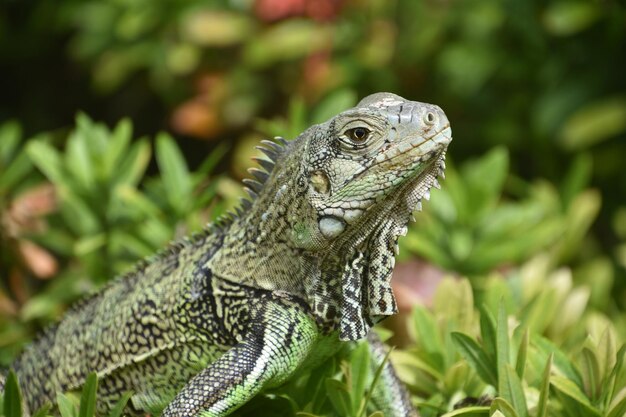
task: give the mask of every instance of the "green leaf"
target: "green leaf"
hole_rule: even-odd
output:
[[[94,417],[95,413],[97,387],[98,383],[97,379],[97,375],[94,371],[87,376],[85,383],[83,387],[81,396],[80,400],[79,413],[79,417]]]
[[[118,167],[115,172],[115,184],[125,184],[134,186],[138,184],[144,173],[150,160],[151,152],[150,145],[146,139],[140,139],[134,143],[123,157]]]
[[[543,22],[545,27],[550,33],[561,36],[569,36],[577,33],[587,28],[597,21],[601,14],[598,5],[592,2],[574,1],[558,1],[550,4],[545,10],[543,17]]]
[[[37,410],[32,416],[33,417],[44,417],[48,416],[52,406],[50,403],[46,403],[46,404]]]
[[[616,395],[611,404],[605,417],[622,417],[626,415],[626,386]]]
[[[96,233],[101,231],[101,224],[97,213],[94,213],[84,200],[68,191],[62,193],[61,213],[66,223],[76,235],[82,236]]]
[[[566,225],[565,234],[561,237],[560,242],[559,255],[562,260],[568,260],[575,256],[580,250],[580,246],[585,241],[589,229],[597,217],[600,210],[602,197],[598,190],[588,189],[576,196],[569,207],[566,218]]]
[[[324,408],[327,403],[328,397],[326,393],[326,386],[325,382],[329,376],[334,374],[337,367],[337,358],[331,357],[320,366],[312,370],[304,388],[304,397],[301,402],[306,403],[307,399],[311,407],[311,411],[317,414],[321,414]]]
[[[381,375],[385,366],[388,361],[393,348],[390,348],[387,352],[380,364],[378,366],[374,375],[369,389],[364,399],[362,408],[358,414],[358,417],[364,416],[368,405],[369,405],[370,401],[378,383]]]
[[[561,187],[561,191],[564,207],[567,207],[571,205],[575,196],[581,193],[590,184],[593,173],[593,159],[589,153],[579,153],[575,158],[563,180]]]
[[[512,404],[510,404],[507,400],[503,398],[497,397],[492,402],[490,408],[490,415],[493,416],[499,411],[504,417],[520,417],[516,411]]]
[[[491,364],[492,363],[496,362],[496,327],[495,320],[486,305],[482,305],[480,309],[480,329],[483,348]]]
[[[609,374],[616,364],[616,342],[616,337],[611,327],[607,326],[600,337],[597,348],[597,354],[596,358],[598,362],[600,376]]]
[[[623,378],[622,369],[624,361],[626,354],[626,345],[622,345],[616,356],[616,361],[615,365],[607,377],[603,381],[601,392],[602,404],[604,404],[606,409],[610,403],[614,401],[615,393],[618,388],[617,383],[618,379]]]
[[[64,178],[61,159],[58,151],[48,143],[42,140],[31,140],[26,146],[26,151],[31,160],[38,169],[52,182],[57,185],[62,185],[64,181]]]
[[[535,346],[547,356],[549,355],[553,355],[553,361],[554,367],[564,375],[568,379],[578,386],[582,386],[582,378],[568,357],[553,343],[537,334],[532,334],[532,344]]]
[[[365,395],[365,388],[369,374],[370,360],[369,347],[367,343],[359,343],[350,356],[351,382],[352,410],[358,410]]]
[[[609,97],[597,102],[587,103],[575,112],[570,117],[565,123],[560,133],[560,139],[564,148],[571,150],[576,150],[586,148],[598,143],[616,136],[626,131],[626,97],[618,96],[620,97]]]
[[[505,399],[510,400],[510,397],[506,397],[502,394],[507,388],[506,382],[503,376],[507,373],[506,369],[510,359],[508,324],[508,319],[504,303],[502,300],[499,305],[496,328],[496,355],[497,361],[498,391]]]
[[[62,417],[77,417],[76,407],[72,400],[64,394],[58,392],[57,397],[57,402],[59,410]]]
[[[310,55],[316,51],[327,48],[333,32],[330,27],[321,26],[305,19],[287,19],[275,23],[246,42],[246,46],[243,51],[243,59],[244,65],[259,68],[275,65],[280,61],[299,59]]]
[[[349,388],[343,383],[334,379],[329,378],[325,380],[327,395],[339,415],[348,417],[354,415],[351,406],[352,402],[350,396]]]
[[[122,416],[122,414],[126,405],[131,397],[132,397],[133,393],[132,391],[128,391],[123,394],[116,403],[110,411],[107,417],[118,417]]]
[[[434,310],[436,315],[445,317],[451,329],[466,333],[473,331],[474,327],[474,301],[472,287],[470,281],[466,278],[460,279],[444,278],[439,284],[434,297]]]
[[[508,173],[509,160],[507,150],[503,147],[498,147],[493,149],[478,160],[472,161],[467,163],[463,166],[462,173],[468,191],[473,198],[466,200],[465,212],[472,218],[476,219],[481,217],[488,208],[492,207],[499,197],[505,180]]]
[[[520,379],[523,379],[524,377],[525,368],[529,342],[529,333],[527,328],[522,337],[518,351],[515,370]]]
[[[424,308],[420,306],[416,306],[411,315],[412,329],[414,333],[414,337],[417,342],[423,346],[427,354],[428,364],[434,368],[442,375],[444,371],[443,354],[443,348],[440,336],[432,314]]]
[[[22,398],[18,382],[17,377],[12,370],[8,375],[5,384],[4,401],[3,408],[5,417],[22,417]]]
[[[478,374],[485,383],[495,386],[497,385],[497,378],[494,367],[484,350],[479,346],[477,342],[470,337],[460,332],[453,332],[451,336],[454,343],[461,354]]]
[[[515,371],[510,364],[504,364],[504,373],[499,375],[499,395],[510,403],[520,417],[527,417],[528,413],[525,396],[521,381]]]
[[[467,407],[460,408],[444,414],[440,417],[490,417],[490,407],[484,406],[471,406]]]
[[[600,387],[600,370],[597,356],[592,350],[587,347],[583,347],[581,354],[582,355],[581,366],[581,372],[582,374],[585,392],[591,399],[595,399],[600,393],[599,391]]]
[[[81,257],[95,251],[103,247],[107,244],[107,235],[103,233],[97,233],[99,234],[88,235],[81,237],[77,239],[74,245],[74,255]]]
[[[88,137],[84,136],[80,130],[76,130],[69,137],[66,148],[64,165],[72,175],[75,182],[81,185],[83,189],[87,190],[93,187],[95,175],[93,168],[93,162],[89,150]]]
[[[553,354],[550,354],[546,363],[544,370],[540,388],[540,394],[536,410],[536,417],[547,417],[547,407],[548,403],[551,373],[552,368]]]
[[[25,151],[23,151],[18,153],[16,157],[4,171],[0,177],[0,195],[4,190],[9,191],[14,187],[20,184],[20,183],[30,172],[33,167],[31,161]]]
[[[0,125],[0,168],[11,159],[12,159],[19,145],[22,133],[21,125],[15,121],[9,121]]]
[[[102,157],[102,171],[101,173],[102,179],[108,179],[112,177],[114,172],[119,166],[123,158],[123,156],[128,150],[129,145],[132,138],[132,124],[129,119],[122,119],[116,126],[114,130],[111,134],[105,154]]]
[[[576,383],[565,377],[558,375],[553,375],[551,379],[551,383],[554,388],[561,393],[572,400],[582,409],[590,416],[598,416],[599,412],[592,406],[588,398],[584,394]]]
[[[192,181],[184,158],[180,150],[172,138],[168,135],[164,133],[160,133],[156,139],[156,157],[167,197],[171,205],[180,214],[184,214],[186,208],[191,204],[192,198]]]

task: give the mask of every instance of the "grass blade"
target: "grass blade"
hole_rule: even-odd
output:
[[[477,342],[470,337],[462,333],[454,332],[451,335],[453,341],[461,354],[478,374],[483,381],[496,387],[497,377],[487,355],[483,349],[479,346]]]
[[[4,399],[4,405],[3,405],[5,417],[22,417],[22,402],[20,388],[15,374],[12,370],[7,377],[5,386]]]
[[[540,390],[540,394],[537,407],[537,412],[536,417],[547,417],[547,407],[549,395],[550,381],[551,373],[553,358],[553,354],[550,354],[547,361],[545,366],[542,380]]]
[[[79,417],[94,417],[95,413],[96,402],[97,380],[97,376],[95,372],[93,372],[88,375],[83,388],[80,401],[79,413]]]
[[[122,414],[126,405],[132,396],[133,394],[132,390],[124,393],[116,403],[114,407],[112,408],[107,417],[120,417]]]

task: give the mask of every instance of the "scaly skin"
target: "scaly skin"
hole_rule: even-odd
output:
[[[207,228],[204,232],[177,243],[70,310],[57,326],[48,330],[12,364],[21,384],[27,411],[33,412],[60,392],[80,389],[90,371],[98,372],[98,411],[105,414],[124,391],[133,391],[129,411],[176,416],[225,416],[264,389],[284,383],[297,369],[316,366],[339,349],[343,343],[365,338],[373,324],[397,311],[390,282],[398,236],[404,233],[412,211],[421,204],[443,169],[443,159],[451,137],[447,118],[437,106],[409,101],[387,92],[368,96],[355,107],[319,125],[311,127],[293,141],[264,142],[268,159],[258,160],[263,169],[251,169],[254,179],[246,182],[252,200],[245,200],[236,214]],[[397,379],[391,365],[387,364],[373,399],[388,416],[417,416],[407,393]],[[369,334],[374,368],[384,357],[383,345]]]

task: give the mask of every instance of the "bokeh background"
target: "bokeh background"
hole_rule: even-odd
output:
[[[466,277],[472,284],[476,303],[494,304],[503,296],[510,310],[521,309],[538,322],[536,331],[568,347],[585,339],[585,320],[590,316],[613,329],[616,341],[625,337],[626,270],[626,6],[617,0],[221,0],[0,0],[0,363],[6,364],[39,329],[60,317],[67,305],[174,239],[198,228],[236,204],[255,146],[262,138],[278,135],[292,138],[312,123],[320,122],[374,92],[387,91],[443,107],[451,122],[455,139],[450,147],[448,176],[402,242],[395,289],[404,312],[416,304],[436,307],[436,288],[449,277]],[[400,345],[408,340],[399,324],[395,329]],[[541,292],[546,286],[555,290],[549,296]],[[533,284],[520,284],[529,275]]]

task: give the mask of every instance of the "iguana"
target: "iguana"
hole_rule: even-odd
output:
[[[97,411],[105,414],[125,391],[133,391],[128,412],[166,416],[226,416],[263,390],[281,384],[297,371],[317,366],[349,341],[369,338],[374,368],[385,357],[382,345],[369,329],[377,322],[398,311],[390,283],[398,237],[406,232],[408,222],[443,173],[445,152],[452,138],[448,120],[439,106],[410,101],[389,93],[379,93],[364,98],[357,106],[341,113],[322,124],[312,126],[294,140],[265,141],[261,149],[268,157],[258,159],[261,168],[251,168],[252,179],[244,180],[251,198],[243,201],[239,210],[195,235],[177,242],[67,312],[59,324],[47,330],[11,364],[19,379],[29,413],[55,398],[56,393],[80,389],[89,373],[95,371],[99,377]],[[391,365],[386,363],[374,395],[375,404],[389,416],[418,416]]]

